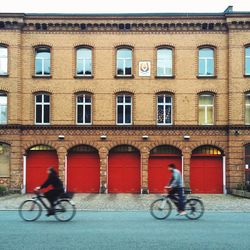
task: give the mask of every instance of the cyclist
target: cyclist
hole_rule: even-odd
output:
[[[44,195],[48,200],[50,204],[50,208],[48,211],[47,216],[54,215],[54,203],[60,195],[64,193],[64,189],[63,184],[58,175],[56,170],[52,167],[49,167],[48,170],[48,177],[46,181],[40,186],[36,187],[35,190],[39,190],[47,187],[51,185],[54,188],[44,193]]]
[[[174,163],[168,165],[168,167],[169,171],[172,173],[172,177],[169,183],[165,188],[170,189],[169,194],[169,195],[171,199],[176,201],[178,205],[177,206],[179,215],[186,215],[186,212],[184,206],[184,197],[183,192],[182,177],[180,171],[176,169],[176,167]],[[179,198],[179,199],[177,198],[175,194],[177,194]]]

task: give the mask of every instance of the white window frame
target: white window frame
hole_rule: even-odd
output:
[[[214,112],[215,112],[214,107],[215,96],[211,94],[203,94],[199,95],[199,109],[200,111],[200,107],[204,107],[205,109],[205,123],[203,124],[198,124],[201,125],[214,125],[215,121]],[[202,96],[208,96],[213,98],[213,104],[205,105],[204,104],[200,105],[200,97]],[[212,115],[213,119],[213,123],[211,124],[207,123],[208,119],[208,107],[213,107],[213,115],[212,113],[213,117]],[[199,116],[199,120],[200,122],[200,118]]]
[[[157,62],[156,75],[160,77],[162,76],[163,77],[168,76],[166,77],[171,76],[173,76],[173,49],[169,48],[165,47],[167,48],[161,47],[163,48],[158,48],[157,51]],[[158,73],[158,63],[159,61],[163,62],[164,65],[166,65],[166,62],[170,61],[166,58],[168,57],[161,59],[159,59],[158,56],[158,51],[160,51],[161,50],[167,50],[171,51],[171,72],[172,72],[171,74],[167,74],[165,73],[166,71],[166,67],[162,68],[164,69],[164,74],[160,75]]]
[[[36,48],[35,51],[35,75],[38,76],[51,76],[51,49],[46,47],[38,47],[40,48]],[[49,60],[47,59],[42,58],[44,57],[40,57],[38,56],[39,50],[40,49],[45,49],[45,48],[49,50],[50,57],[49,61],[50,65],[50,70],[49,74],[45,74],[44,72],[45,70],[44,71],[45,67],[45,61]],[[42,72],[41,74],[37,74],[36,69],[36,62],[37,60],[41,60]]]
[[[41,94],[36,94],[35,97],[35,124],[38,125],[50,125],[51,117],[51,96],[49,94],[43,93],[39,93]],[[42,122],[40,123],[36,121],[37,105],[41,105],[42,107]],[[44,120],[45,116],[44,118],[44,107],[45,105],[49,105],[49,123],[45,123]],[[42,95],[42,102],[38,102],[36,101],[36,97],[40,95]],[[44,100],[44,96],[47,95],[50,97],[50,102],[45,102]]]
[[[92,60],[93,56],[92,53],[92,49],[85,47],[79,47],[81,48],[77,48],[76,53],[76,75],[79,76],[92,76],[93,74],[93,64]],[[78,50],[79,50],[83,49],[87,50],[91,52],[91,57],[89,58],[84,57],[82,58],[80,57],[79,59],[77,55]],[[78,74],[77,72],[78,66],[78,62],[80,59],[83,63],[83,74]],[[84,73],[86,68],[86,62],[89,61],[91,62],[91,74],[86,74]]]
[[[133,118],[132,114],[133,112],[132,107],[133,109],[132,102],[133,104],[132,96],[127,94],[121,94],[116,96],[116,125],[132,125],[132,116]],[[123,121],[122,123],[118,123],[118,106],[123,106]],[[130,106],[131,107],[131,111],[130,118],[131,122],[129,123],[127,123],[125,122],[126,118],[125,120],[126,114],[126,106]],[[131,101],[130,103],[126,103],[125,100],[126,97],[130,97]],[[118,103],[118,97],[123,97],[123,101],[122,103]]]
[[[247,104],[246,102],[246,98],[249,97],[250,97],[250,93],[247,93],[245,96],[245,123],[246,125],[250,125],[250,123],[247,123],[246,120],[247,107],[249,107],[250,110],[250,104]]]
[[[0,49],[5,49],[7,53],[7,55],[5,56],[1,56],[0,59],[1,59],[0,62],[0,70],[1,68],[1,62],[2,60],[6,60],[6,74],[2,74],[0,72],[0,76],[1,75],[3,76],[8,75],[8,48],[5,46],[0,45]]]
[[[248,73],[247,71],[247,59],[249,59],[250,61],[250,55],[248,56],[246,52],[247,52],[247,50],[248,48],[250,52],[250,46],[246,46],[248,47],[245,47],[245,75],[249,76],[250,74],[250,68]],[[249,64],[249,69],[250,67],[250,62]]]
[[[198,75],[200,76],[204,76],[211,77],[215,75],[215,50],[212,48],[200,48],[198,52]],[[214,65],[213,69],[213,73],[212,75],[206,74],[200,74],[200,60],[204,60],[205,62],[205,72],[208,72],[208,60],[213,60],[213,65]],[[206,50],[204,49],[213,51],[213,57],[205,57],[201,56],[200,58],[200,51],[202,50]]]
[[[119,76],[132,76],[133,72],[133,50],[129,48],[119,48],[118,50],[117,48],[116,55],[116,75]],[[118,51],[120,50],[127,50],[131,51],[131,58],[127,57],[122,58],[118,58]],[[131,74],[127,74],[125,73],[126,65],[126,60],[131,60]],[[118,62],[119,60],[123,61],[123,74],[118,74]]]
[[[0,120],[0,124],[7,124],[8,122],[8,95],[4,93],[0,93],[0,99],[2,97],[6,97],[6,105],[1,105],[0,103],[0,114],[2,111],[2,107],[4,109],[5,107],[6,111],[6,121],[4,121]]]
[[[92,125],[92,96],[89,94],[78,94],[76,97],[76,124],[79,125]],[[86,105],[90,105],[91,109],[91,116],[90,123],[86,123],[85,120]],[[78,106],[83,106],[83,123],[79,123],[78,120]],[[90,102],[86,102],[85,99],[86,95],[90,96],[91,100]],[[79,96],[83,96],[83,102],[80,103],[78,102],[78,98]]]
[[[173,96],[168,94],[160,94],[156,96],[157,100],[157,112],[156,117],[157,125],[173,125]],[[171,106],[171,123],[167,123],[165,122],[166,118],[166,113],[165,115],[166,111],[165,113],[166,109],[166,106]],[[159,123],[158,121],[159,105],[162,106],[163,106],[163,123]],[[163,103],[159,103],[158,101],[158,97],[160,96],[163,96]],[[166,97],[170,97],[171,99],[171,103],[166,102]]]

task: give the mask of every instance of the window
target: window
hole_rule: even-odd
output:
[[[164,48],[162,48],[157,50],[157,76],[172,76],[173,74],[172,64],[173,60],[173,56],[172,49]]]
[[[171,125],[172,123],[172,96],[164,94],[157,96],[157,124],[160,125]]]
[[[203,49],[199,49],[199,76],[214,76],[214,49],[210,48],[201,48]]]
[[[77,115],[77,124],[91,124],[92,120],[92,100],[91,95],[83,94],[79,94],[81,95],[77,95],[76,99],[77,105],[76,109]]]
[[[50,95],[46,94],[39,94],[35,96],[35,123],[38,124],[50,124]]]
[[[35,53],[35,75],[40,76],[50,76],[51,72],[51,57],[50,48],[44,47],[38,47],[40,48],[36,48]]]
[[[92,74],[92,50],[88,48],[81,48],[77,49],[77,59],[77,73],[76,71],[77,76],[91,76]]]
[[[199,96],[199,124],[202,125],[213,125],[214,121],[214,96],[210,94],[203,94]]]
[[[3,93],[0,93],[0,124],[7,124],[7,95]]]
[[[250,75],[250,47],[246,47],[245,50],[245,75]]]
[[[117,96],[117,124],[122,125],[131,125],[132,123],[132,97],[129,95],[124,95],[126,94]]]
[[[8,61],[7,48],[2,46],[0,46],[0,75],[7,75]]]
[[[118,49],[117,52],[117,70],[116,72],[117,76],[132,76],[132,49],[128,49],[122,48],[124,49]]]
[[[9,177],[10,173],[10,146],[6,144],[2,143],[0,143],[0,177]]]
[[[250,93],[248,94],[246,94],[245,99],[245,123],[250,125]]]
[[[249,144],[245,146],[245,163],[247,166],[249,170],[250,168],[250,144]]]

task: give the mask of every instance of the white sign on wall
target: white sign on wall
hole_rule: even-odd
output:
[[[139,76],[146,76],[146,77],[150,76],[151,72],[151,65],[149,61],[140,61],[139,64]]]

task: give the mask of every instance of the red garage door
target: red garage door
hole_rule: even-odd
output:
[[[82,193],[98,193],[100,186],[100,162],[98,152],[94,149],[90,147],[83,146],[79,146],[74,148],[69,152],[68,156],[67,183],[67,187],[68,191]]]
[[[173,147],[169,146],[160,146],[156,148],[155,148],[151,151],[148,166],[148,188],[150,193],[163,193],[164,191],[164,186],[166,186],[169,182],[171,178],[171,174],[168,170],[168,165],[172,163],[176,165],[177,169],[181,171],[182,166],[181,155],[181,151]]]
[[[193,193],[204,193],[219,194],[223,193],[223,161],[221,153],[218,149],[210,147],[203,147],[203,152],[200,152],[201,148],[197,150],[193,154],[190,163],[190,186]]]
[[[117,147],[110,152],[108,166],[108,189],[109,193],[140,193],[140,154],[137,150],[130,146],[121,146]]]
[[[51,148],[47,146],[37,146],[32,148],[31,148],[27,156],[27,160],[26,181],[26,192],[30,193],[33,192],[34,188],[41,185],[47,178],[48,174],[47,173],[47,169],[52,166],[57,170],[58,170],[58,159],[56,151]]]

